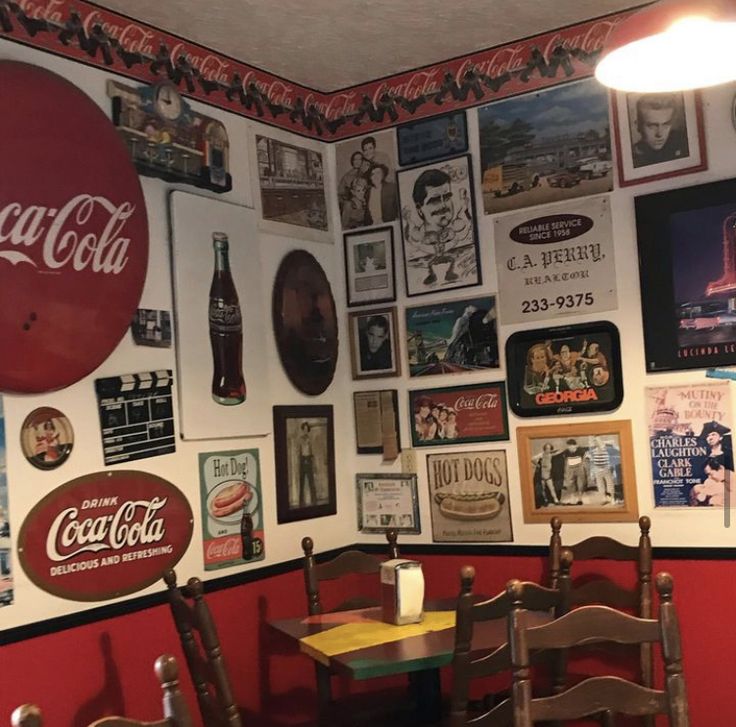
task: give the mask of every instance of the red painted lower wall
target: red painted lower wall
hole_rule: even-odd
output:
[[[8,725],[12,708],[25,701],[40,703],[46,715],[46,725],[82,727],[103,714],[120,713],[147,720],[160,717],[159,689],[151,668],[156,655],[169,651],[184,661],[167,605],[0,647],[0,725]],[[237,700],[250,717],[245,724],[271,727],[303,723],[314,715],[314,678],[312,664],[268,628],[266,620],[290,617],[307,611],[301,572],[297,571],[209,594],[208,601],[216,621]],[[736,602],[736,563],[729,561],[655,561],[656,570],[669,570],[675,578],[675,599],[680,617],[692,726],[729,727],[736,723],[736,702],[731,695],[736,649],[734,606]],[[477,590],[492,595],[510,578],[538,580],[542,572],[542,559],[529,557],[457,556],[422,556],[428,597],[444,597],[457,592],[459,566],[472,562],[477,571]],[[193,692],[186,676],[182,681],[191,707],[195,706]],[[621,572],[622,581],[629,575],[626,565],[613,564],[610,569]],[[341,683],[336,692],[349,686]]]

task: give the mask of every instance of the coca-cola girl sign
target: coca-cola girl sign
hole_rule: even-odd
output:
[[[413,390],[409,392],[410,422],[413,446],[431,446],[452,445],[483,441],[508,440],[509,434],[504,381],[473,385],[432,389]]]
[[[3,147],[3,164],[8,173],[0,176],[0,332],[6,354],[0,360],[0,391],[31,393],[65,388],[91,372],[109,356],[127,331],[140,298],[146,274],[148,254],[148,228],[145,204],[138,176],[118,133],[103,111],[77,87],[50,71],[24,63],[1,61],[0,66],[0,138],[13,141]]]

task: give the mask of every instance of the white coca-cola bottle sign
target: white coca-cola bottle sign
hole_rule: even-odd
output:
[[[123,141],[103,111],[90,98],[64,78],[39,67],[11,61],[0,61],[0,138],[14,140],[4,146],[3,161],[4,174],[0,176],[0,335],[6,355],[0,358],[0,391],[31,393],[58,389],[73,384],[99,366],[116,347],[131,322],[144,285],[148,258],[148,228],[145,204],[138,176]]]

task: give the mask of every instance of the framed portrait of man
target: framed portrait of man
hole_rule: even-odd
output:
[[[392,307],[354,312],[349,314],[349,326],[352,370],[353,380],[371,378],[397,376],[401,374],[400,365],[396,308]]]
[[[699,91],[667,93],[615,93],[612,97],[612,105],[617,154],[617,163],[620,186],[626,186],[701,171],[707,168],[707,158],[704,137],[702,103]]]
[[[461,155],[441,162],[399,170],[398,177],[404,267],[407,296],[413,296],[478,285],[482,282],[480,267],[476,213],[470,155]]]
[[[277,508],[277,521],[283,523],[336,514],[336,499],[333,406],[319,406],[273,406]]]

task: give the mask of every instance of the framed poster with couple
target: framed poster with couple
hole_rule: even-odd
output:
[[[336,514],[336,495],[333,410],[332,406],[273,406],[273,415],[277,506],[277,521],[283,523]]]
[[[478,285],[482,282],[481,278],[477,224],[470,155],[462,155],[441,162],[400,170],[398,176],[404,268],[407,296],[413,296]]]
[[[612,93],[612,108],[617,154],[617,164],[620,186],[627,186],[700,171],[707,169],[707,156],[705,142],[701,94],[697,91],[671,93]]]
[[[547,523],[553,515],[559,516],[563,522],[613,522],[636,521],[638,513],[631,430],[631,421],[608,420],[598,422],[532,427],[520,427],[516,431],[520,468],[524,523]]]

